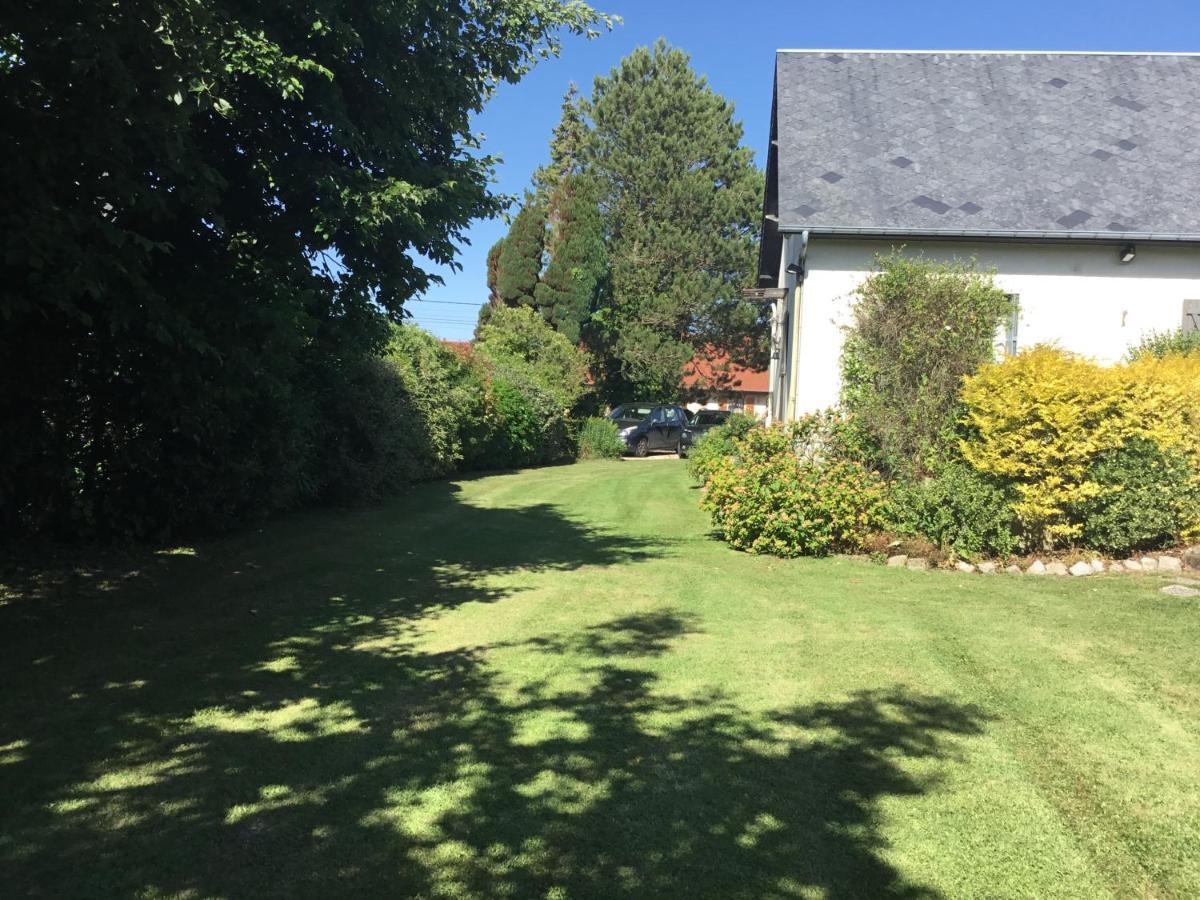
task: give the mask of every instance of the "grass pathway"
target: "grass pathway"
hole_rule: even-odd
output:
[[[680,462],[586,464],[434,484],[377,510],[301,514],[237,536],[85,572],[16,572],[0,582],[0,880],[3,896],[278,897],[353,895],[436,897],[1186,897],[1200,895],[1200,605],[1158,594],[1161,578],[1038,579],[898,571],[845,559],[781,561],[738,554],[712,538]]]

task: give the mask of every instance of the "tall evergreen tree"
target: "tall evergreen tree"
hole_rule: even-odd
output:
[[[747,338],[756,333],[758,310],[735,302],[736,289],[751,276],[761,198],[761,176],[748,149],[741,146],[742,130],[731,105],[692,70],[688,55],[659,41],[654,48],[638,48],[606,77],[596,78],[592,99],[584,107],[593,124],[584,155],[584,168],[600,185],[611,277],[611,296],[606,308],[595,317],[594,348],[601,357],[610,397],[632,394],[653,398],[677,394],[681,370],[697,347],[708,342],[742,356]]]
[[[551,197],[558,186],[563,180],[581,171],[582,158],[589,136],[587,124],[580,107],[581,103],[575,83],[571,82],[562,102],[560,119],[554,130],[550,143],[550,162],[535,173],[534,183],[539,195],[545,198]]]
[[[551,233],[552,249],[549,263],[535,291],[536,302],[543,315],[553,326],[573,343],[580,341],[583,327],[596,303],[606,280],[607,260],[597,192],[594,182],[585,175],[573,174],[562,179],[554,190],[557,218]]]
[[[503,304],[510,306],[535,306],[534,294],[542,268],[546,233],[546,212],[543,203],[527,192],[524,205],[514,220],[497,259],[496,292]]]
[[[488,304],[494,306],[499,305],[500,301],[497,284],[499,268],[499,259],[503,249],[504,239],[500,238],[490,249],[487,258],[487,286],[489,291]]]

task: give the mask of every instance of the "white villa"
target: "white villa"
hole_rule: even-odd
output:
[[[761,287],[784,289],[775,306],[774,348],[770,372],[770,413],[779,420],[834,405],[838,399],[840,350],[856,287],[870,274],[875,256],[897,248],[934,258],[973,257],[1017,298],[1019,309],[1002,338],[1008,352],[1047,341],[1104,361],[1115,361],[1146,332],[1200,327],[1200,55],[1154,54],[838,51],[786,51],[777,55],[759,278]]]

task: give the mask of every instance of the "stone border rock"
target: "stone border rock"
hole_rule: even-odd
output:
[[[1179,555],[1150,555],[1124,560],[1107,561],[1098,557],[1087,561],[1079,560],[1069,567],[1059,560],[1051,560],[1047,563],[1038,558],[1024,570],[1014,564],[1006,565],[992,560],[973,564],[963,561],[956,562],[954,568],[960,573],[989,575],[1001,572],[1037,576],[1065,576],[1084,577],[1106,573],[1135,574],[1153,572],[1168,574],[1178,574],[1187,569],[1200,570],[1200,546],[1188,548]],[[886,566],[921,571],[933,568],[928,559],[898,554],[887,558]]]

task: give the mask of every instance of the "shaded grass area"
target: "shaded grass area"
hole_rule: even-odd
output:
[[[1182,897],[1200,894],[1200,724],[1200,606],[1158,594],[1159,578],[1028,579],[900,572],[849,560],[781,561],[739,555],[711,539],[679,462],[598,463],[425,486],[404,500],[368,512],[304,514],[234,538],[90,569],[12,570],[0,581],[0,893],[6,896],[829,897]]]

